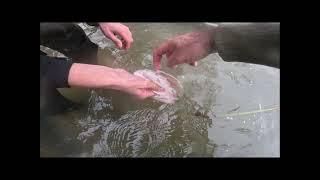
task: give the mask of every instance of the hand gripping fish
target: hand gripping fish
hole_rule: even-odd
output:
[[[180,83],[177,79],[170,75],[164,72],[160,71],[154,71],[146,69],[142,70],[138,70],[133,73],[134,75],[150,80],[160,86],[160,87],[165,90],[160,92],[154,91],[156,95],[151,98],[164,103],[173,104],[182,94],[182,89],[183,89]]]

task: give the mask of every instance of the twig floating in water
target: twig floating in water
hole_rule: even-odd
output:
[[[229,111],[228,114],[237,110],[241,107],[240,106],[236,107],[236,108]]]
[[[234,113],[228,114],[221,116],[218,117],[226,117],[235,116],[248,115],[257,113],[270,111],[275,110],[277,110],[281,108],[278,106],[274,106],[276,107],[265,109],[257,110],[248,112],[244,112]]]

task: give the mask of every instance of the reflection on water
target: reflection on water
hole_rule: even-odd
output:
[[[262,111],[266,108],[279,106],[279,70],[267,67],[241,63],[226,63],[217,54],[213,54],[199,62],[199,66],[195,68],[188,65],[183,65],[175,69],[164,68],[163,71],[174,75],[182,84],[184,88],[184,94],[174,105],[164,104],[149,99],[142,102],[137,102],[129,96],[120,92],[103,90],[90,90],[88,104],[80,109],[56,116],[41,120],[40,127],[40,156],[72,156],[81,157],[90,156],[113,157],[214,157],[247,156],[279,156],[279,109]],[[201,24],[147,24],[137,23],[128,25],[133,34],[134,40],[134,46],[127,52],[116,50],[111,42],[104,38],[99,30],[87,28],[86,32],[94,42],[100,45],[99,59],[100,63],[112,67],[120,67],[132,72],[139,69],[152,69],[152,49],[168,38],[200,28]],[[246,113],[242,115],[227,116],[235,113]]]

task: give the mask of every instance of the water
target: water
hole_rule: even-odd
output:
[[[280,86],[279,70],[264,66],[240,63],[225,63],[217,54],[213,54],[200,61],[197,68],[187,65],[182,65],[175,69],[164,68],[163,71],[172,74],[181,82],[184,89],[184,95],[174,104],[163,104],[150,99],[141,102],[137,102],[127,95],[120,92],[105,90],[88,90],[88,98],[84,99],[87,104],[80,109],[40,120],[40,156],[67,157],[186,157],[280,157],[279,120],[279,109],[261,112],[256,111],[279,106]],[[86,31],[91,39],[101,47],[99,54],[99,63],[116,68],[123,68],[131,72],[140,69],[152,69],[152,49],[168,38],[202,28],[205,24],[189,23],[168,24],[162,23],[129,23],[128,25],[134,37],[134,44],[128,52],[117,50],[111,41],[105,39],[99,30],[87,28]],[[255,112],[242,115],[230,115],[244,112]]]

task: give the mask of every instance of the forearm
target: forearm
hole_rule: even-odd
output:
[[[51,57],[43,55],[40,55],[40,78],[48,84],[53,88],[81,87],[86,88],[112,88],[116,87],[120,83],[117,77],[118,70],[116,69],[109,68],[105,66],[93,65],[87,64],[73,63],[72,60],[65,58],[59,58]]]
[[[96,88],[106,88],[111,89],[118,84],[117,75],[117,70],[115,69],[109,68],[105,66],[75,63],[71,66],[68,78],[68,82],[69,86],[74,87],[91,88],[95,89]]]
[[[251,23],[243,25],[232,25],[230,24],[222,25],[209,31],[212,39],[214,39],[213,44],[213,52],[217,52],[223,60],[228,61],[235,61],[259,64],[270,66],[274,67],[279,68],[280,62],[280,27],[279,23]]]

